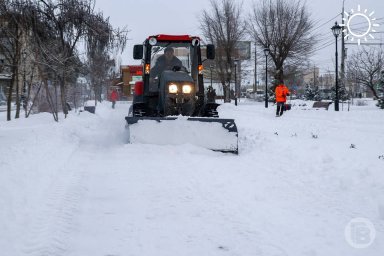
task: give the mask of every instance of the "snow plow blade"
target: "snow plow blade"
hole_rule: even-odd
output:
[[[166,145],[172,145],[191,144],[203,147],[215,151],[238,154],[238,131],[235,123],[233,119],[230,119],[195,117],[173,116],[169,117],[128,117],[126,119],[129,132],[129,142],[132,143],[153,144]]]

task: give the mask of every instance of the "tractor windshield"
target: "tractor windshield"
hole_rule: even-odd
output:
[[[172,70],[183,71],[191,75],[192,61],[193,59],[191,55],[194,51],[191,50],[192,46],[189,42],[181,43],[159,42],[158,41],[157,45],[153,46],[151,52],[151,60],[150,83],[150,91],[157,91],[159,78],[164,70]]]

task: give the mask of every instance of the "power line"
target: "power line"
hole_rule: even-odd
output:
[[[333,38],[329,38],[331,39],[327,40],[327,42],[323,43],[320,45],[316,47],[315,48],[313,51],[318,51],[327,47],[333,44],[334,44],[334,40]]]
[[[367,26],[363,26],[353,27],[358,24],[353,24],[355,25],[351,25],[350,28],[354,30],[367,29]],[[383,25],[384,23],[384,21],[380,23],[376,23],[376,24]]]
[[[362,42],[359,44],[363,46],[366,45],[380,45],[380,46],[384,45],[384,43],[366,43]],[[353,45],[358,45],[358,43],[346,43],[344,44]]]
[[[334,42],[330,42],[329,44],[323,46],[323,47],[316,49],[316,51],[318,51],[328,47],[334,44]]]
[[[327,21],[319,25],[312,30],[314,31],[327,24],[336,18],[341,14],[339,12],[338,14]]]
[[[365,24],[368,22],[366,21],[361,22],[352,24],[352,26],[356,25]],[[384,19],[384,17],[380,17],[382,18],[378,18],[374,20],[372,20],[376,23],[375,21]],[[381,24],[384,22],[379,23]]]

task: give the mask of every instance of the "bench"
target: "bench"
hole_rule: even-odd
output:
[[[84,110],[89,112],[95,114],[95,108],[97,107],[93,106],[84,106]]]
[[[323,108],[327,110],[328,110],[329,106],[333,103],[331,102],[325,102],[317,101],[313,103],[313,108]]]

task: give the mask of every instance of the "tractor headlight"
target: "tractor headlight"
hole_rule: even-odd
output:
[[[192,86],[190,85],[186,85],[188,84],[182,86],[182,91],[184,94],[188,94],[192,92]]]
[[[169,93],[173,93],[174,94],[178,92],[178,88],[176,84],[169,84],[169,85],[168,89]]]

